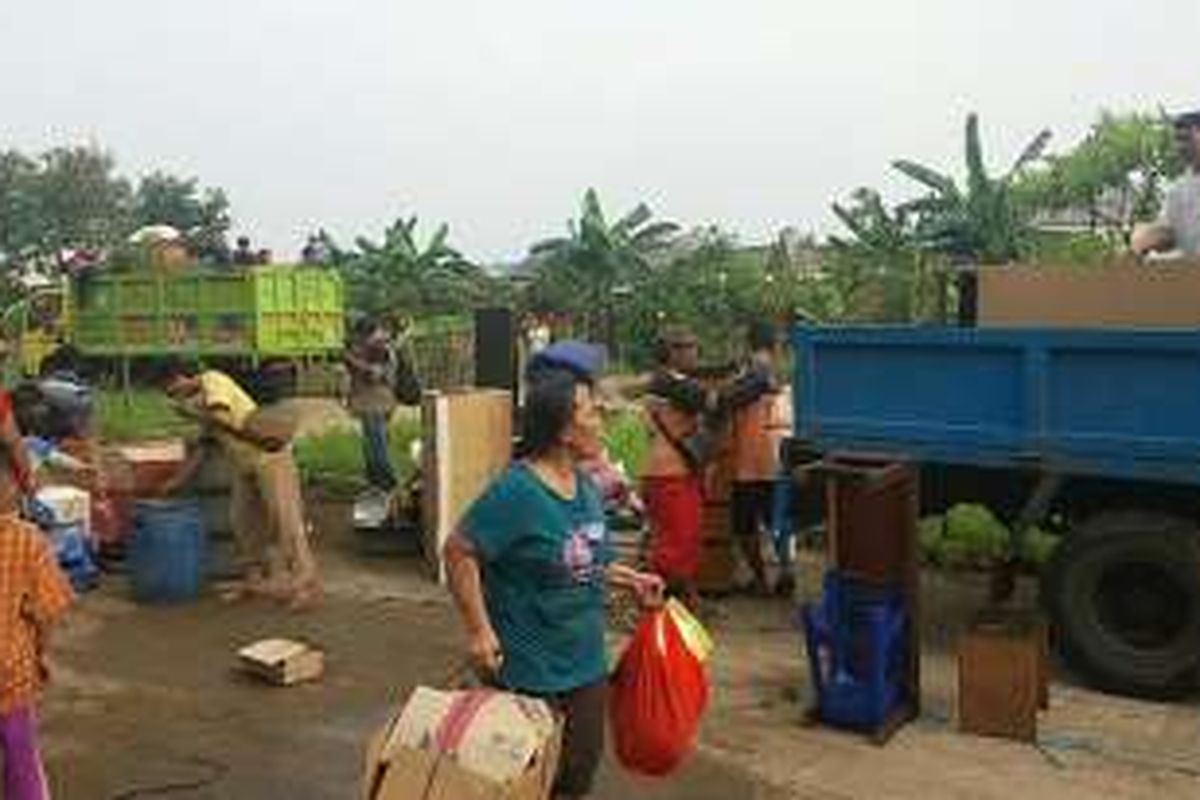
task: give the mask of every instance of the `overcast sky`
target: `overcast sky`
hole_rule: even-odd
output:
[[[660,214],[688,225],[719,222],[753,241],[784,225],[832,231],[828,203],[865,183],[901,193],[906,184],[889,174],[888,160],[901,156],[958,168],[964,114],[980,111],[987,152],[999,167],[1043,125],[1052,128],[1060,147],[1078,138],[1100,109],[1200,107],[1200,1],[1177,0],[425,0],[0,0],[0,146],[36,150],[58,144],[96,142],[113,151],[127,173],[167,168],[228,189],[239,227],[285,255],[297,250],[304,232],[321,223],[340,236],[378,232],[391,217],[416,211],[426,222],[448,221],[460,248],[483,261],[514,258],[532,241],[561,231],[586,186],[595,186],[614,213],[644,199]]]

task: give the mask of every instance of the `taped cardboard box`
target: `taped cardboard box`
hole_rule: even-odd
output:
[[[238,652],[240,666],[244,672],[273,685],[288,686],[299,683],[318,680],[324,672],[324,655],[322,651],[306,643],[285,639],[276,638],[262,640],[242,648]]]
[[[361,795],[364,800],[544,800],[549,797],[557,767],[561,729],[552,709],[543,701],[490,690],[444,692],[422,687],[414,691],[405,705],[369,743]]]

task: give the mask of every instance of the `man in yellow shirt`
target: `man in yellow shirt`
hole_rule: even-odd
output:
[[[244,564],[244,584],[236,594],[265,594],[286,599],[295,609],[312,605],[320,598],[320,584],[316,564],[308,539],[298,471],[287,438],[273,434],[267,425],[254,424],[262,418],[258,405],[231,377],[217,370],[200,370],[175,360],[165,364],[160,374],[162,387],[181,412],[196,419],[212,434],[232,466],[231,521]],[[190,478],[204,456],[201,452],[187,461],[164,489],[164,493],[174,492]]]

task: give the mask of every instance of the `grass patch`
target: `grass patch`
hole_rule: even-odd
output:
[[[338,428],[321,434],[299,438],[294,445],[295,458],[305,485],[317,487],[333,495],[347,497],[367,489],[360,431],[356,428]],[[418,420],[402,419],[393,424],[389,431],[389,447],[398,478],[403,481],[413,473],[415,467],[410,454],[410,444],[420,436],[420,424]]]
[[[623,464],[629,475],[634,476],[639,474],[649,448],[649,433],[640,417],[635,412],[626,410],[618,413],[605,420],[604,441],[612,460]]]
[[[169,438],[187,436],[197,431],[195,424],[176,413],[171,407],[168,400],[161,392],[145,389],[132,389],[128,392],[111,389],[101,389],[96,394],[95,422],[100,436],[104,441],[121,442],[144,439]]]

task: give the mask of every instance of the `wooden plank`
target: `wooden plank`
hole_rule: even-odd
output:
[[[1037,266],[985,267],[978,270],[978,324],[982,326],[1147,327],[1195,327],[1200,325],[1200,260],[1179,260],[1168,262],[1141,264],[1124,262],[1091,267]]]
[[[427,393],[422,409],[424,475],[428,476],[423,493],[423,528],[425,532],[425,553],[431,572],[440,583],[445,579],[441,555],[442,547],[457,525],[462,515],[493,478],[507,466],[512,456],[512,415],[510,392],[487,389]]]

